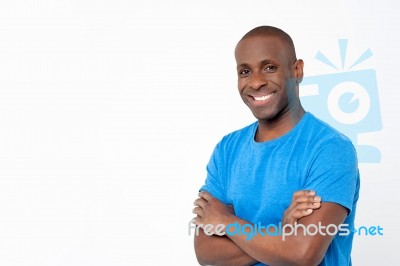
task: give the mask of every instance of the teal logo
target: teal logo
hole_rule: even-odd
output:
[[[358,159],[360,163],[379,163],[381,160],[381,154],[379,149],[366,143],[359,143],[358,134],[363,133],[378,131],[382,129],[382,124],[379,101],[376,73],[374,69],[356,70],[352,69],[372,56],[372,51],[368,49],[354,62],[347,64],[346,57],[348,39],[339,39],[339,45],[341,60],[341,66],[337,67],[322,53],[318,51],[315,57],[317,60],[334,69],[336,73],[322,75],[305,77],[301,83],[300,92],[301,100],[305,109],[309,111],[322,120],[326,122],[350,138],[357,151]]]

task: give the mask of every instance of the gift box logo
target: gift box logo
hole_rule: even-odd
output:
[[[315,58],[325,64],[337,70],[337,73],[306,77],[302,81],[300,89],[301,102],[306,109],[341,132],[351,139],[357,151],[358,159],[360,163],[379,163],[381,160],[381,154],[378,148],[370,145],[358,143],[358,134],[377,131],[382,129],[382,125],[376,77],[376,73],[374,69],[370,69],[351,71],[353,67],[361,63],[373,55],[369,48],[349,67],[345,68],[345,63],[348,39],[339,39],[339,46],[342,66],[340,71],[328,58],[318,51]]]

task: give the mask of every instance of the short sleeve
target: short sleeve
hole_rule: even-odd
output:
[[[317,194],[322,198],[322,202],[331,202],[339,204],[346,208],[350,214],[353,208],[355,202],[358,198],[359,184],[359,175],[357,159],[355,150],[352,144],[349,140],[339,137],[323,142],[314,153],[313,159],[309,169],[309,174],[306,179],[304,189],[310,189],[315,190]]]
[[[204,185],[200,189],[200,191],[206,191],[210,193],[214,197],[225,203],[226,203],[225,191],[222,178],[224,177],[221,173],[223,169],[221,169],[222,161],[221,141],[220,143],[218,143],[213,152],[209,162],[206,169],[207,171],[207,177]]]

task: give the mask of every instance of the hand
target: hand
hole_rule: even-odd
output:
[[[301,190],[303,191],[298,191],[293,194],[291,205],[285,210],[284,215],[282,219],[282,225],[287,224],[294,224],[299,219],[303,217],[308,216],[312,214],[314,210],[320,208],[321,204],[321,197],[314,195],[316,195],[315,191],[309,190]]]
[[[225,205],[221,201],[211,196],[208,192],[202,191],[199,194],[199,198],[194,201],[195,207],[192,212],[198,216],[193,219],[193,223],[204,229],[206,231],[211,234],[215,234],[215,227],[220,224],[224,224],[226,226],[228,218],[234,216],[234,211],[232,206]]]

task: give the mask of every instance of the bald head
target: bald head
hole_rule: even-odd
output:
[[[282,43],[283,44],[283,48],[285,49],[290,61],[294,61],[297,59],[294,44],[292,39],[287,33],[280,29],[272,26],[260,26],[251,30],[243,36],[239,42],[239,43],[243,40],[252,37],[275,37],[279,39]]]

